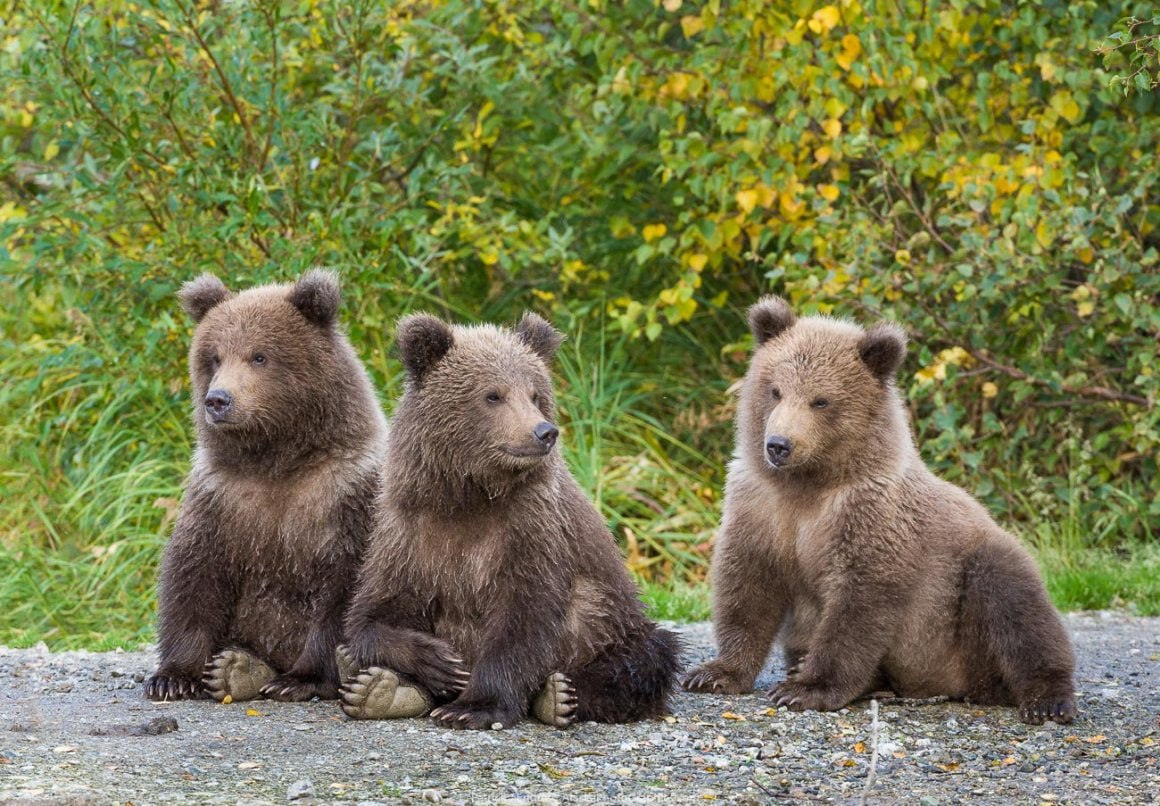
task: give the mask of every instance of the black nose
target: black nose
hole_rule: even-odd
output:
[[[205,408],[207,413],[213,421],[218,421],[224,418],[231,410],[233,401],[232,396],[228,391],[220,389],[208,391],[205,400]]]
[[[541,443],[550,448],[555,442],[559,434],[559,430],[552,424],[545,421],[540,423],[533,429],[533,436]]]
[[[766,438],[766,450],[769,461],[775,467],[784,464],[788,459],[792,451],[792,444],[787,438],[778,436],[771,436]]]

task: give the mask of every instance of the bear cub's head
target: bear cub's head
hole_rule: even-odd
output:
[[[563,338],[545,319],[528,312],[513,329],[485,325],[469,326],[450,325],[429,314],[413,314],[399,320],[396,343],[407,373],[407,390],[395,413],[394,439],[406,440],[409,447],[421,455],[426,466],[438,467],[445,475],[467,477],[484,484],[522,473],[543,464],[552,451],[558,436],[549,366]]]
[[[326,270],[312,270],[292,284],[258,286],[235,294],[211,273],[184,284],[178,295],[185,310],[197,324],[189,356],[196,424],[203,438],[267,442],[296,438],[295,433],[327,419],[328,413],[351,395],[349,371],[338,343],[342,338],[335,324],[342,294],[336,274]]]
[[[748,318],[755,344],[742,395],[738,433],[742,453],[764,472],[782,476],[822,477],[840,475],[855,466],[867,471],[896,458],[900,427],[906,429],[905,418],[893,382],[906,353],[906,336],[898,326],[883,322],[866,330],[852,323],[823,316],[796,318],[787,302],[770,295],[749,308]]]

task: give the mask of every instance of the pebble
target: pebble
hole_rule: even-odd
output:
[[[316,795],[314,785],[310,780],[302,779],[290,785],[287,791],[287,799],[293,801],[307,799],[313,799]]]

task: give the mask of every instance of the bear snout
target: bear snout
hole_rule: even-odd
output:
[[[207,393],[204,403],[207,416],[215,423],[221,422],[227,418],[233,407],[233,397],[229,392],[223,389],[213,389]]]
[[[538,443],[549,449],[555,444],[559,434],[559,430],[551,423],[544,421],[538,424],[533,430],[533,435]]]
[[[793,448],[791,441],[785,437],[779,436],[768,436],[765,443],[767,459],[773,467],[779,467],[785,464],[788,460],[792,452]]]

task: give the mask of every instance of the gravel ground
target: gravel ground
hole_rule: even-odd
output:
[[[547,804],[574,803],[841,801],[881,803],[1033,802],[1160,803],[1160,620],[1093,612],[1066,617],[1077,647],[1080,716],[1071,726],[1030,727],[1017,722],[1013,709],[972,707],[957,703],[886,699],[827,714],[772,711],[761,694],[727,697],[677,694],[666,719],[619,727],[586,723],[561,732],[529,722],[502,732],[458,732],[437,728],[425,720],[354,722],[344,718],[334,703],[284,704],[265,701],[224,706],[210,702],[150,703],[142,698],[141,681],[154,665],[152,653],[54,653],[0,648],[0,802],[77,804],[106,803],[462,802]],[[711,654],[711,629],[701,624],[681,626],[691,663]],[[764,689],[780,674],[780,660],[758,682]]]

